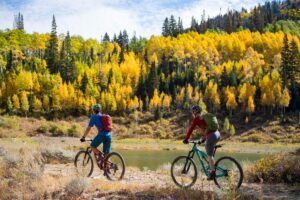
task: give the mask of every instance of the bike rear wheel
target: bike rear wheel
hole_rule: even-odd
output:
[[[223,190],[238,189],[241,185],[243,181],[243,171],[241,165],[234,158],[225,156],[227,157],[222,157],[216,161],[215,165],[216,169],[216,176],[214,179],[215,184],[221,189]]]
[[[107,159],[104,169],[105,174],[107,178],[108,179],[112,181],[122,180],[124,176],[125,172],[125,162],[123,158],[120,153],[115,152],[111,152],[113,153],[108,154]]]
[[[192,187],[195,183],[197,179],[197,169],[196,165],[192,159],[186,156],[178,156],[173,162],[171,168],[171,176],[173,180],[176,185],[182,188],[187,188]]]
[[[76,168],[79,175],[87,177],[90,177],[93,172],[94,165],[93,160],[89,152],[87,151],[80,151],[76,154],[74,164]]]

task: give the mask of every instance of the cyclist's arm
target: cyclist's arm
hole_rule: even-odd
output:
[[[185,140],[186,139],[187,141],[190,137],[190,136],[194,129],[196,125],[196,118],[194,118],[192,122],[192,124],[186,134]]]
[[[93,115],[90,119],[88,126],[85,131],[83,137],[84,138],[88,135],[91,129],[95,124],[95,118]]]
[[[88,126],[85,131],[83,137],[85,138],[87,136],[91,129],[92,128]]]

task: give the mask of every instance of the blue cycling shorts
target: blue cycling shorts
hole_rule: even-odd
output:
[[[99,132],[101,133],[98,133],[96,137],[93,140],[91,144],[91,147],[96,148],[102,143],[103,143],[103,152],[107,154],[111,152],[112,144],[111,146],[112,140],[112,135],[109,131],[109,133],[105,133]]]

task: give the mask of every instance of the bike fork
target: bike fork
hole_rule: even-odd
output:
[[[190,159],[192,159],[195,153],[193,150],[191,151],[190,151],[187,157],[184,168],[183,167],[183,172],[181,172],[185,174],[189,171],[191,164],[192,163],[187,161]]]

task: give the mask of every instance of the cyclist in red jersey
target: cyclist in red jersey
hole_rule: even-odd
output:
[[[211,171],[207,179],[209,180],[213,180],[215,176],[215,164],[213,156],[214,148],[217,142],[219,141],[220,137],[220,132],[217,130],[207,130],[207,125],[205,121],[201,116],[202,109],[200,105],[196,105],[192,107],[193,117],[192,123],[186,134],[186,136],[183,142],[183,143],[187,144],[191,134],[197,125],[199,128],[204,129],[206,132],[204,136],[202,136],[201,140],[202,142],[206,141],[205,148],[207,153]]]

